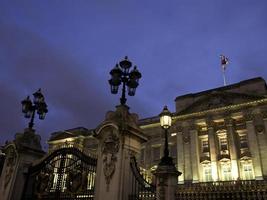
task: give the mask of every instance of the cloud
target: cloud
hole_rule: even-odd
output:
[[[49,44],[45,39],[34,33],[17,26],[11,26],[0,23],[0,51],[5,53],[1,57],[1,61],[5,66],[1,71],[2,76],[6,76],[0,81],[2,101],[1,99],[0,111],[4,111],[6,116],[2,118],[1,125],[1,140],[9,136],[7,134],[15,134],[8,131],[22,130],[26,125],[25,123],[23,127],[23,120],[19,120],[19,124],[11,119],[23,118],[22,114],[17,112],[18,107],[20,111],[20,101],[28,94],[35,92],[39,87],[42,88],[48,105],[49,111],[45,120],[41,125],[43,134],[47,139],[47,131],[55,131],[58,129],[68,129],[78,125],[93,128],[104,118],[104,114],[108,108],[112,107],[112,102],[106,100],[107,98],[103,92],[103,88],[99,88],[98,82],[101,81],[94,73],[92,64],[87,63],[88,67],[86,70],[73,58],[65,52],[60,52],[54,47]],[[36,121],[39,126],[41,122]],[[39,131],[39,127],[35,128]]]

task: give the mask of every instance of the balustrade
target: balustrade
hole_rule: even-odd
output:
[[[255,200],[262,199],[267,199],[267,181],[261,180],[242,181],[229,181],[213,182],[188,184],[178,185],[176,192],[176,199],[178,200],[189,199],[193,200],[210,199],[237,199],[244,200],[251,199]]]

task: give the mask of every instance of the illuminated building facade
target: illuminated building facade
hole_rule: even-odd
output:
[[[261,78],[255,78],[231,85],[197,93],[180,96],[175,99],[176,110],[173,114],[173,124],[169,131],[169,150],[178,171],[182,173],[178,178],[179,185],[175,191],[175,199],[225,199],[227,195],[230,199],[249,199],[258,195],[258,199],[267,199],[267,193],[267,132],[267,87],[265,81]],[[155,177],[153,173],[159,164],[164,152],[164,141],[163,132],[159,122],[159,116],[138,120],[142,137],[141,148],[133,148],[138,152],[137,159],[140,171],[146,181],[155,185]],[[49,151],[44,160],[61,148],[68,147],[74,147],[93,159],[95,163],[102,150],[97,137],[97,130],[80,127],[53,133],[49,141]],[[81,157],[77,158],[76,154],[65,156],[63,163],[61,155],[55,154],[58,156],[49,161],[56,167],[49,172],[53,174],[52,185],[49,192],[53,192],[59,185],[62,193],[67,192],[69,188],[77,188],[83,175],[77,168],[76,164],[79,166]],[[84,178],[87,193],[82,195],[89,197],[95,185],[96,171],[96,164],[87,162],[88,170],[93,167],[94,171],[86,171],[89,175]],[[77,175],[72,177],[65,169],[70,163],[77,163],[71,165]],[[105,143],[109,145],[112,138],[106,138]],[[114,116],[107,112],[108,117]],[[131,145],[136,144],[132,141]]]
[[[173,125],[171,128],[169,137],[170,153],[174,160],[178,170],[183,173],[179,178],[179,184],[190,183],[222,181],[241,180],[264,180],[267,176],[267,136],[266,132],[267,126],[267,90],[265,81],[261,78],[254,78],[235,84],[210,90],[197,93],[180,96],[175,99],[176,110],[173,114]],[[147,180],[151,182],[153,178],[152,173],[156,168],[163,154],[163,148],[164,140],[159,122],[159,116],[149,118],[140,120],[139,125],[149,140],[143,144],[139,158],[139,163]],[[94,151],[97,149],[97,141],[93,136],[93,130],[89,130],[84,128],[78,128],[54,133],[48,143],[50,150],[65,142],[79,144],[82,148]]]
[[[169,138],[170,152],[175,161],[177,168],[182,174],[179,178],[179,184],[239,180],[264,180],[267,176],[267,136],[266,132],[267,124],[267,90],[265,81],[261,78],[253,78],[255,79],[246,80],[239,83],[198,93],[184,95],[175,98],[176,110],[173,114],[173,124]],[[144,174],[151,180],[151,172],[156,168],[160,158],[163,154],[163,142],[162,131],[159,124],[159,116],[140,120],[140,125],[146,135],[150,139],[143,146],[140,157],[140,163],[144,170]]]

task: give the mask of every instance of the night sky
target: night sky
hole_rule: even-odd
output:
[[[23,131],[28,123],[21,112],[21,100],[41,87],[49,109],[47,117],[44,121],[36,120],[35,127],[37,131],[42,137],[43,144],[52,132],[82,126],[88,128],[95,128],[104,118],[106,111],[113,110],[119,102],[119,95],[111,95],[108,81],[110,77],[109,72],[117,62],[127,55],[132,62],[137,65],[143,76],[137,89],[136,96],[128,98],[127,104],[131,107],[131,111],[139,114],[140,118],[150,117],[160,113],[164,105],[168,105],[170,110],[174,111],[174,100],[176,96],[205,90],[222,86],[223,82],[219,55],[224,54],[229,57],[230,63],[226,71],[226,78],[228,83],[235,83],[250,78],[261,76],[267,80],[267,0],[168,0],[163,1],[91,0],[50,0],[44,1],[32,0],[0,0],[0,111],[1,115],[0,126],[0,144],[12,139],[15,133]]]

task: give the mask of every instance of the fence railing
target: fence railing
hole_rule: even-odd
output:
[[[177,186],[176,195],[176,199],[179,200],[189,199],[193,200],[214,199],[225,199],[256,200],[263,200],[267,199],[267,181],[261,180],[251,180],[249,181],[222,181],[218,182],[196,183],[193,184],[191,183],[182,184]]]
[[[131,160],[130,164],[131,170],[131,174],[132,184],[131,193],[129,196],[129,200],[156,200],[156,187],[153,185],[147,182],[140,173],[139,168],[137,165],[137,163],[135,157],[132,157]]]

